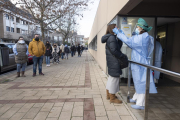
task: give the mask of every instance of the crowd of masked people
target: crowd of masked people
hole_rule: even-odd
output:
[[[44,56],[45,56],[46,62],[46,66],[49,67],[50,65],[50,59],[52,59],[52,62],[58,64],[59,64],[60,61],[59,58],[63,59],[61,60],[67,59],[68,61],[68,56],[71,52],[71,57],[75,56],[76,54],[77,53],[78,53],[78,57],[81,57],[84,48],[82,45],[78,44],[77,46],[73,45],[69,46],[63,44],[60,46],[59,46],[56,44],[51,45],[49,41],[46,42],[44,46],[44,43],[39,39],[39,35],[37,34],[35,34],[34,39],[30,42],[29,46],[25,43],[24,39],[21,35],[19,38],[19,39],[13,48],[13,51],[15,55],[15,61],[17,65],[17,76],[15,77],[20,77],[20,70],[22,74],[21,76],[23,77],[27,77],[25,75],[26,62],[27,63],[29,53],[33,58],[33,77],[37,76],[36,75],[37,66],[38,64],[39,74],[40,75],[44,75],[42,72],[42,65]]]

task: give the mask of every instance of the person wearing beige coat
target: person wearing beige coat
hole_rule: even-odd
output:
[[[63,43],[60,47],[61,52],[62,50],[61,54],[61,58],[63,61],[64,57],[64,46]]]

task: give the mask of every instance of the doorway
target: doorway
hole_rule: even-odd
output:
[[[180,18],[157,18],[157,41],[158,39],[161,45],[163,50],[162,55],[161,68],[176,72],[180,73],[180,64],[179,62],[180,58],[179,54],[180,50],[180,48],[178,44],[180,43],[179,40],[180,34],[179,36],[179,31],[180,29],[177,27],[180,27]],[[161,73],[160,75],[160,79],[158,85],[159,86],[180,86],[180,83],[178,79]]]
[[[166,24],[167,25],[159,26],[157,29],[157,40],[161,45],[163,50],[162,54],[161,67],[162,68],[166,69],[165,68],[166,59],[167,47],[166,49],[167,38],[167,33],[168,25]],[[162,80],[164,77],[164,76],[161,72],[160,77]]]

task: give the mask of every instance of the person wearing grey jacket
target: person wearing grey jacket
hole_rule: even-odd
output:
[[[13,48],[13,51],[15,55],[15,61],[17,65],[17,76],[15,77],[20,77],[20,71],[22,67],[22,77],[27,77],[23,74],[25,73],[25,69],[28,59],[29,52],[28,51],[28,47],[24,40],[25,39],[21,36],[20,36],[18,41]]]

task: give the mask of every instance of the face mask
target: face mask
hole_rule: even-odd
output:
[[[36,37],[35,40],[38,41],[39,41],[39,37]]]
[[[140,32],[138,29],[138,28],[136,28],[135,32],[138,36]]]
[[[23,40],[19,40],[18,43],[22,43],[21,44],[26,42]]]

